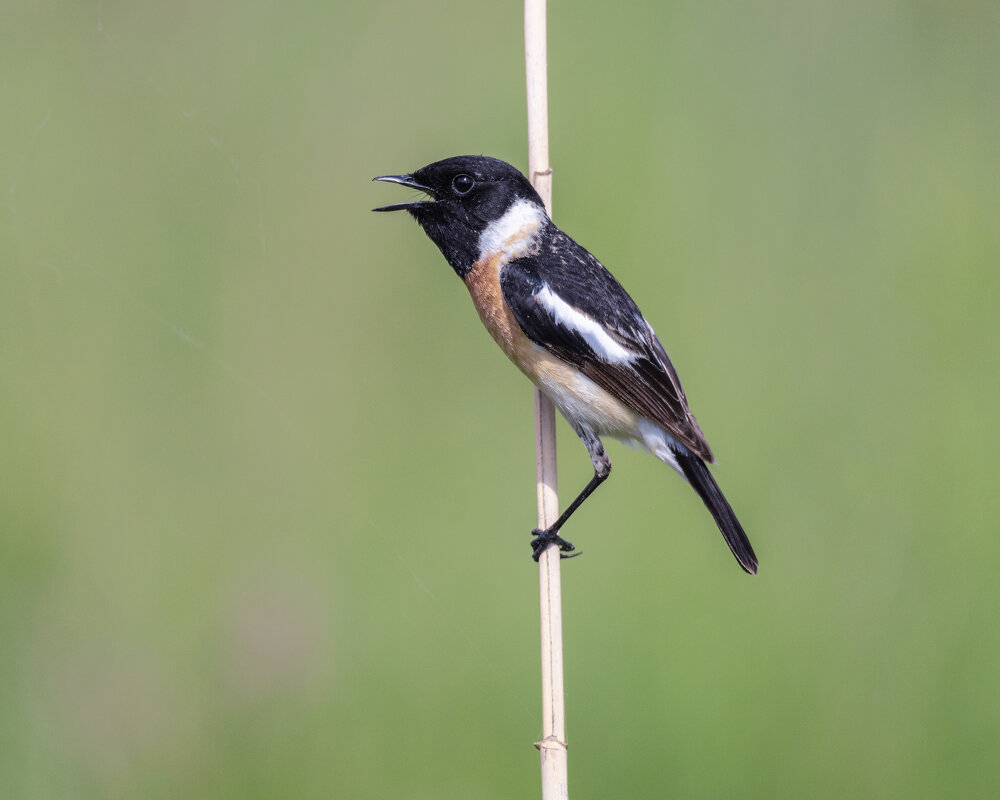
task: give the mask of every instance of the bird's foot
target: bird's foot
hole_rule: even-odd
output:
[[[581,555],[581,552],[574,552],[575,546],[571,543],[563,539],[559,536],[557,531],[536,529],[532,530],[532,536],[536,538],[532,541],[533,560],[537,562],[547,547],[551,544],[557,544],[561,552],[559,557],[562,559],[570,558]],[[572,555],[567,555],[567,553],[572,553]]]

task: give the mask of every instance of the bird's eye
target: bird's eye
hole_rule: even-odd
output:
[[[457,194],[464,195],[471,191],[475,183],[473,178],[466,174],[460,174],[453,179],[452,183],[452,187]]]

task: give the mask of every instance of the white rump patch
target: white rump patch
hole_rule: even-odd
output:
[[[500,218],[490,223],[482,232],[479,239],[480,260],[500,253],[505,261],[527,255],[546,218],[545,210],[531,200],[518,199]]]
[[[559,324],[578,333],[599,357],[609,363],[630,363],[637,355],[623,347],[594,320],[573,307],[552,291],[547,283],[534,296]]]
[[[637,440],[639,444],[659,459],[670,466],[686,479],[672,450],[688,453],[689,449],[661,427],[643,416],[639,421],[638,430],[639,437]]]

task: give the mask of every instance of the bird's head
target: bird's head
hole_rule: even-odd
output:
[[[519,230],[540,226],[547,218],[540,198],[529,182],[516,168],[501,160],[484,156],[457,156],[427,165],[409,174],[380,176],[372,180],[399,184],[422,192],[430,198],[378,207],[374,211],[406,210],[414,217],[459,275],[464,276],[481,257],[509,230],[513,236]]]

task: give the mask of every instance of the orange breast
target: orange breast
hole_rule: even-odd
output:
[[[533,372],[530,367],[532,351],[542,349],[533,344],[523,332],[503,299],[499,278],[502,256],[499,253],[476,262],[470,272],[466,274],[465,281],[480,318],[492,337],[514,363],[533,378]]]
[[[502,265],[501,255],[481,259],[464,278],[482,322],[497,343],[520,370],[549,396],[564,415],[571,419],[582,421],[598,432],[628,438],[632,436],[639,419],[638,414],[577,370],[534,343],[525,335],[503,300],[498,274]]]

